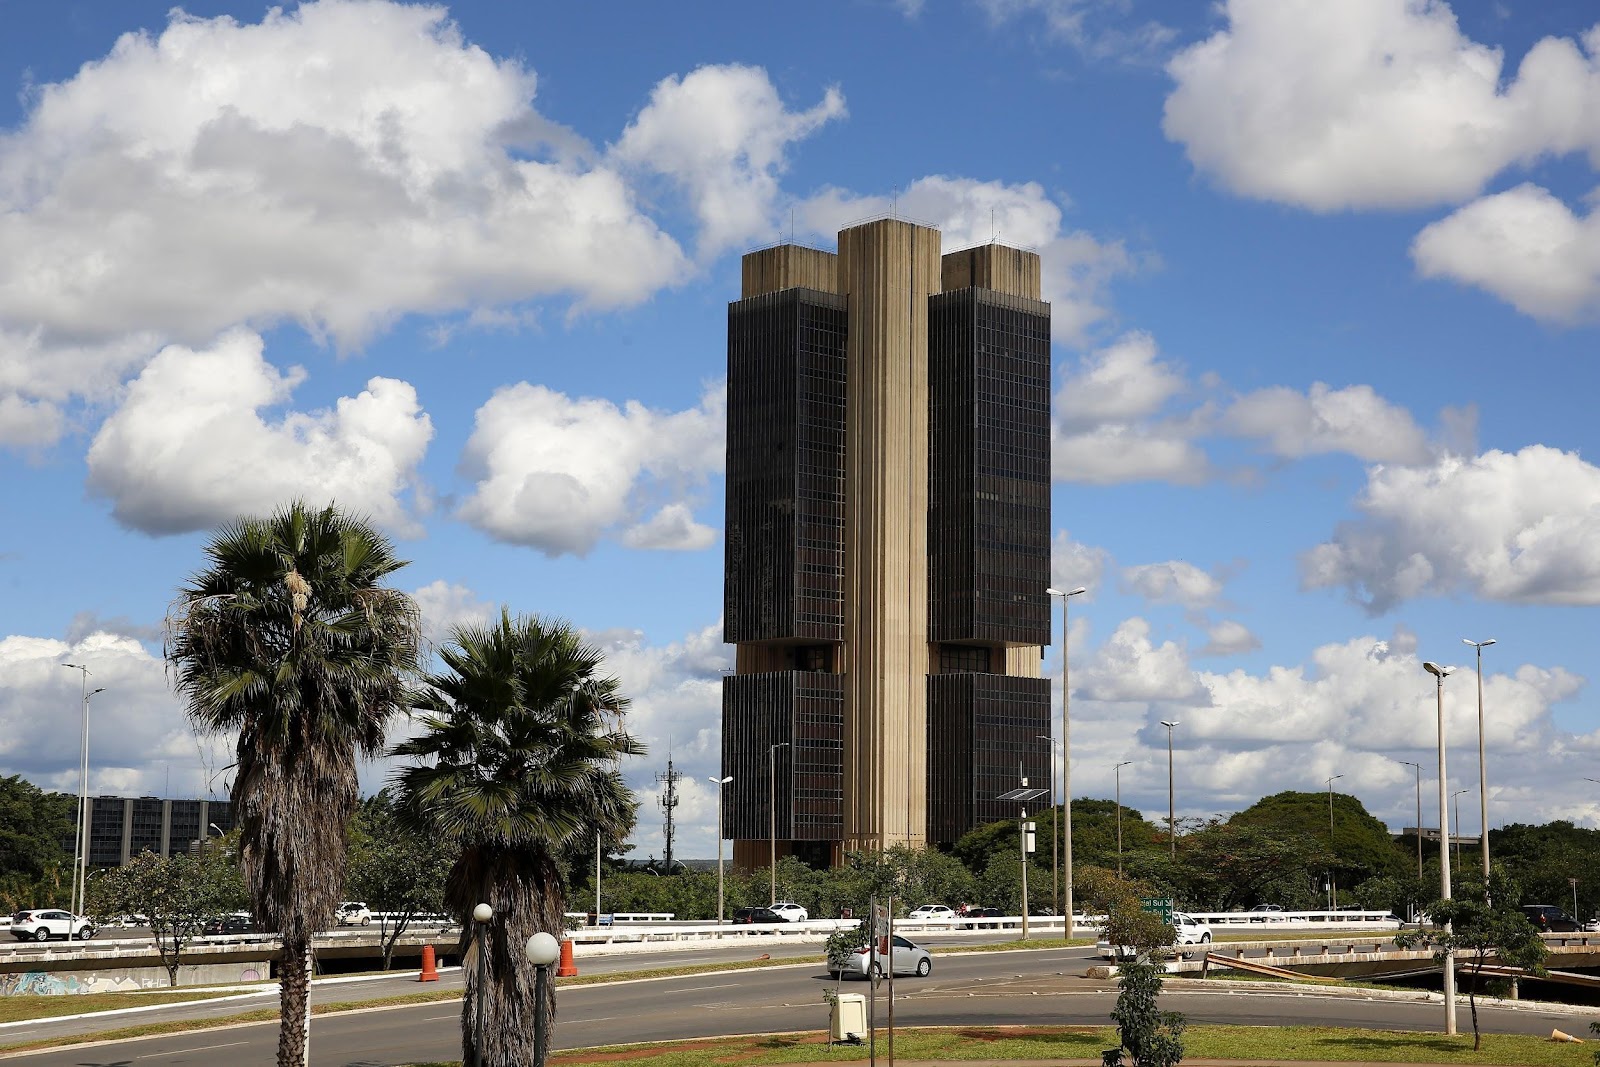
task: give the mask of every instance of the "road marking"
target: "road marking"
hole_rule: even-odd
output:
[[[138,1059],[143,1059],[161,1057],[168,1057],[190,1053],[243,1045],[246,1042],[233,1042],[231,1043],[219,1044],[190,1049],[174,1050],[167,1051],[157,1054],[150,1054],[134,1057]]]

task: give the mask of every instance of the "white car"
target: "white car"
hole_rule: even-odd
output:
[[[925,904],[911,911],[908,916],[909,920],[926,922],[935,921],[952,921],[957,918],[955,911],[946,905]]]
[[[1184,913],[1173,912],[1170,921],[1176,935],[1174,944],[1178,946],[1187,945],[1208,945],[1213,939],[1213,931],[1209,925]],[[1123,945],[1112,946],[1108,941],[1102,940],[1097,943],[1097,955],[1107,959],[1131,959],[1135,954],[1131,947]]]
[[[371,924],[372,916],[365,902],[346,901],[339,904],[336,914],[338,925],[355,925],[366,926]]]
[[[16,912],[11,918],[10,933],[18,940],[31,940],[41,942],[56,938],[88,940],[96,931],[96,927],[90,919],[57,909],[36,909]]]
[[[778,902],[770,905],[770,910],[782,917],[786,922],[803,922],[809,919],[808,910],[794,902]]]

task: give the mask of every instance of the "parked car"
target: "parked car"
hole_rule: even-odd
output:
[[[931,973],[932,966],[931,954],[924,948],[899,935],[893,935],[891,957],[894,974],[925,977]],[[842,979],[846,974],[869,978],[881,975],[888,971],[881,956],[874,955],[871,945],[860,948],[851,955],[845,969],[833,971],[835,977]]]
[[[1284,917],[1284,909],[1279,904],[1263,903],[1250,908],[1250,922],[1283,921]]]
[[[1175,945],[1208,945],[1213,939],[1213,931],[1208,924],[1185,913],[1172,912],[1170,922],[1176,934]],[[1123,960],[1132,958],[1135,954],[1133,947],[1122,945],[1112,945],[1107,941],[1102,940],[1097,943],[1097,952],[1102,958]]]
[[[254,933],[256,929],[252,916],[247,912],[235,912],[214,919],[203,926],[201,932],[208,936]]]
[[[809,916],[807,909],[793,902],[784,901],[776,903],[770,906],[770,910],[778,915],[783,921],[794,922],[803,922],[808,920]]]
[[[1521,905],[1521,911],[1541,933],[1558,932],[1580,932],[1582,925],[1557,906],[1545,904]]]
[[[96,927],[90,919],[57,909],[30,909],[15,913],[11,918],[10,933],[18,940],[29,940],[44,942],[52,938],[87,940],[95,935]]]
[[[929,921],[952,920],[956,918],[955,910],[945,905],[931,904],[925,904],[912,910],[908,915],[908,919],[916,921]]]
[[[738,924],[779,923],[789,921],[768,907],[741,907],[734,910],[731,917],[731,922]]]
[[[364,902],[346,901],[339,904],[336,914],[338,925],[356,925],[365,926],[370,925],[373,916]]]

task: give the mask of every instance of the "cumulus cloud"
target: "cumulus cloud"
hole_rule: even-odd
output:
[[[706,528],[693,521],[686,509],[661,511],[639,522],[652,494],[683,494],[723,468],[725,391],[720,383],[707,389],[698,407],[678,412],[658,412],[631,400],[621,407],[601,398],[573,399],[542,386],[521,383],[500,389],[477,412],[462,464],[477,486],[460,510],[461,517],[499,540],[533,547],[550,556],[587,553],[606,532],[625,525],[635,547],[687,548],[710,543]]]
[[[234,325],[295,321],[350,348],[406,312],[445,314],[565,293],[592,307],[632,303],[683,275],[684,258],[678,246],[640,211],[623,176],[604,165],[586,165],[570,138],[532,109],[536,76],[516,60],[498,60],[464,40],[441,7],[327,0],[268,12],[259,24],[175,13],[160,34],[130,33],[68,80],[38,88],[23,124],[0,139],[0,364],[21,367],[22,384],[0,382],[0,393],[51,403],[115,383],[166,340],[195,345]]]
[[[1259,439],[1272,454],[1288,459],[1322,453],[1345,453],[1370,462],[1425,463],[1431,455],[1425,436],[1408,411],[1383,399],[1367,384],[1337,389],[1316,381],[1305,394],[1281,386],[1259,390],[1238,398],[1227,410],[1221,422],[1232,434]]]
[[[1067,368],[1055,395],[1053,409],[1052,473],[1055,480],[1102,485],[1149,479],[1191,485],[1205,480],[1209,473],[1206,454],[1190,440],[1198,428],[1185,414],[1168,411],[1190,388],[1182,372],[1174,363],[1161,359],[1154,339],[1147,333],[1133,332],[1080,358],[1075,368]]]
[[[498,606],[494,603],[480,598],[475,591],[464,585],[438,579],[413,591],[411,595],[418,607],[424,639],[430,645],[437,646],[449,641],[452,631],[461,626],[486,624],[495,618]]]
[[[1132,272],[1140,264],[1120,241],[1104,242],[1082,231],[1062,232],[1062,210],[1036,182],[1018,184],[941,176],[919,178],[896,196],[858,195],[832,187],[797,205],[799,222],[821,237],[832,238],[839,229],[862,220],[894,212],[940,229],[945,252],[998,240],[1003,244],[1034,250],[1041,256],[1043,298],[1052,304],[1052,333],[1057,340],[1073,343],[1082,341],[1089,327],[1109,315],[1107,290],[1112,279]]]
[[[1208,607],[1215,603],[1223,592],[1223,582],[1208,572],[1185,561],[1175,560],[1127,567],[1122,571],[1121,584],[1123,589],[1157,603],[1174,603],[1193,609]]]
[[[1192,163],[1238,193],[1320,210],[1412,207],[1471,198],[1506,167],[1568,152],[1600,149],[1600,133],[1590,119],[1600,101],[1600,77],[1595,64],[1596,39],[1544,38],[1528,51],[1514,77],[1505,77],[1502,52],[1467,38],[1443,0],[1352,0],[1332,5],[1313,0],[1227,0],[1224,29],[1175,55],[1167,68],[1176,85],[1165,105],[1166,136],[1183,144]]]
[[[1086,545],[1072,540],[1066,530],[1056,532],[1051,545],[1051,584],[1053,588],[1068,590],[1083,587],[1088,591],[1083,595],[1092,599],[1101,583],[1103,573],[1112,562],[1111,552],[1101,547]]]
[[[1261,647],[1261,640],[1243,623],[1236,620],[1220,620],[1207,627],[1207,643],[1195,654],[1205,656],[1222,656],[1235,655],[1256,650]]]
[[[695,520],[689,508],[680,502],[665,506],[644,522],[629,528],[623,533],[622,541],[630,548],[691,551],[708,547],[715,541],[716,533],[712,528]]]
[[[612,153],[619,162],[666,175],[682,189],[700,222],[699,252],[704,257],[771,234],[779,177],[786,168],[786,149],[845,112],[845,100],[837,87],[828,88],[821,103],[805,111],[788,110],[763,69],[731,64],[702,67],[683,77],[669,76],[657,84],[648,103],[624,132]]]
[[[1189,667],[1185,648],[1171,640],[1155,645],[1150,639],[1150,624],[1142,618],[1133,617],[1123,621],[1092,657],[1087,667],[1073,673],[1074,689],[1080,689],[1087,699],[1110,702],[1186,701],[1196,695],[1198,687],[1195,674]]]
[[[1410,249],[1417,269],[1424,277],[1447,278],[1485,290],[1533,317],[1560,322],[1592,321],[1600,309],[1600,219],[1592,212],[1581,217],[1547,190],[1528,183],[1475,201],[1421,230]]]
[[[414,484],[433,430],[409,383],[374,377],[358,396],[340,398],[332,410],[264,418],[261,411],[284,405],[306,375],[299,367],[282,373],[265,360],[260,336],[236,329],[201,351],[173,344],[160,352],[129,387],[124,403],[100,428],[88,453],[88,488],[112,501],[114,517],[124,525],[158,535],[205,528],[241,514],[262,513],[296,497],[318,503],[333,501],[402,533],[416,527],[401,498]]]
[[[1342,587],[1374,613],[1380,613],[1409,598],[1465,592],[1487,599],[1523,603],[1592,605],[1600,602],[1600,470],[1574,454],[1543,446],[1531,446],[1514,453],[1491,451],[1472,458],[1446,457],[1427,467],[1372,467],[1357,505],[1362,517],[1340,524],[1331,540],[1307,552],[1301,559],[1302,581],[1308,587]]]

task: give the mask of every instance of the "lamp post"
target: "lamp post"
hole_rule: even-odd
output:
[[[1420,881],[1423,877],[1423,858],[1422,835],[1421,766],[1420,762],[1398,761],[1405,765],[1414,768],[1416,773],[1416,821],[1415,825],[1417,850],[1417,876]]]
[[[1472,791],[1468,789],[1461,789],[1455,791],[1451,794],[1454,811],[1455,828],[1451,836],[1454,849],[1454,863],[1459,869],[1460,861],[1460,856],[1459,852],[1460,844],[1461,826],[1459,806],[1459,796]]]
[[[1130,765],[1134,761],[1124,761],[1115,765],[1114,774],[1116,781],[1116,820],[1117,842],[1117,873],[1119,880],[1122,876],[1123,870],[1122,864],[1123,852],[1122,817],[1122,807],[1120,801],[1120,771],[1122,767]]]
[[[1059,869],[1057,862],[1059,850],[1053,842],[1052,853],[1052,907],[1059,909],[1063,906],[1060,894]],[[1045,741],[1051,746],[1051,803],[1054,808],[1055,800],[1053,755],[1055,740],[1051,735],[1036,735],[1038,739]],[[1052,820],[1054,833],[1052,837],[1059,841],[1061,834],[1061,820],[1059,816]],[[1070,939],[1071,929],[1067,928],[1064,936]]]
[[[1442,666],[1426,660],[1422,667],[1436,677],[1437,740],[1439,779],[1438,787],[1440,819],[1442,825],[1448,824],[1446,756],[1446,732],[1442,698],[1442,685],[1444,678],[1455,671],[1454,667]],[[1443,993],[1445,1012],[1445,1033],[1450,1036],[1456,1033],[1455,973],[1453,952],[1447,948],[1443,957]],[[1441,895],[1442,899],[1452,899],[1448,831],[1440,838]]]
[[[1073,870],[1070,765],[1069,694],[1070,690],[1068,605],[1071,597],[1087,592],[1086,587],[1081,586],[1063,591],[1051,587],[1046,589],[1047,595],[1060,596],[1062,604],[1062,637],[1063,659],[1062,702],[1062,727],[1061,740],[1063,752],[1062,765],[1063,827],[1061,835],[1061,869],[1064,873],[1064,937],[1070,939],[1073,932]]]
[[[1336,858],[1333,797],[1332,783],[1344,776],[1340,774],[1329,777],[1326,781],[1328,791],[1330,842],[1330,860],[1329,873],[1330,911],[1337,911],[1336,886],[1334,863]]]
[[[717,787],[718,802],[717,815],[718,849],[718,898],[717,921],[720,926],[723,922],[724,908],[724,848],[723,815],[724,786],[734,780],[732,776],[718,778],[713,776],[706,779]]]
[[[548,933],[542,931],[530,936],[525,945],[525,956],[535,967],[534,1056],[534,1067],[544,1067],[547,1054],[547,1032],[548,1028],[547,1001],[549,994],[549,968],[559,958],[560,946],[556,938]]]
[[[780,748],[789,746],[789,742],[782,742],[769,745],[769,842],[770,846],[769,857],[769,906],[776,903],[776,876],[776,794],[775,753]]]
[[[596,838],[595,881],[595,911],[594,923],[597,928],[601,921],[601,884],[602,862],[602,838],[601,831],[596,829]]]
[[[482,1067],[482,1048],[485,1025],[484,1016],[484,988],[486,983],[487,927],[494,915],[493,908],[487,903],[480,903],[473,909],[472,916],[476,924],[476,935],[478,955],[476,989],[476,1022],[473,1045],[473,1067]]]
[[[1572,891],[1573,907],[1572,913],[1573,918],[1581,924],[1582,920],[1578,918],[1578,906],[1577,887],[1579,883],[1579,879],[1575,877],[1569,877],[1568,881]]]
[[[1173,729],[1182,722],[1162,720],[1160,724],[1167,727],[1168,736],[1169,792],[1169,851],[1171,858],[1175,859],[1175,811],[1174,788],[1173,759]]]
[[[77,838],[77,862],[75,867],[71,906],[72,914],[81,914],[86,898],[86,872],[89,837],[87,801],[89,707],[92,696],[104,691],[103,687],[91,691],[87,690],[87,678],[90,673],[85,665],[65,663],[62,666],[81,671],[80,683],[82,711],[80,763],[80,781]]]
[[[1480,783],[1481,858],[1485,892],[1487,894],[1490,869],[1489,842],[1487,832],[1487,795],[1484,724],[1482,649],[1497,642],[1493,638],[1479,641],[1463,638],[1463,642],[1475,648],[1477,665],[1478,735],[1478,755]]]

